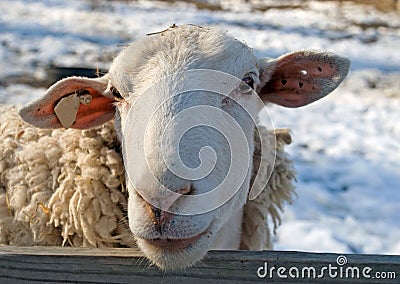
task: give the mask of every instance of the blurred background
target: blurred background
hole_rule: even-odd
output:
[[[297,197],[293,205],[286,206],[282,224],[274,238],[275,249],[323,252],[400,254],[400,1],[392,0],[327,1],[229,0],[191,1],[129,1],[83,0],[79,1],[37,0],[0,0],[0,103],[23,104],[42,94],[46,88],[61,77],[77,73],[95,77],[97,72],[106,72],[112,60],[126,44],[150,33],[163,30],[174,23],[178,25],[189,23],[224,29],[253,48],[256,55],[274,57],[299,49],[318,49],[329,50],[351,58],[352,66],[348,78],[332,95],[312,105],[297,109],[286,109],[268,105],[275,127],[288,127],[294,130],[294,142],[288,149],[298,171]]]

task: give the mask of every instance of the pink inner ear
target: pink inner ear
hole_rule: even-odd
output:
[[[330,62],[319,60],[305,56],[302,52],[289,55],[279,59],[269,80],[260,92],[260,96],[264,100],[288,107],[297,107],[306,105],[321,98],[333,90],[329,88],[329,82],[339,75],[338,66]]]
[[[77,129],[85,129],[97,126],[102,124],[112,119],[114,116],[115,111],[114,110],[113,100],[109,98],[100,95],[92,95],[92,101],[88,105],[80,104],[75,122],[71,127]]]
[[[96,90],[89,88],[87,89],[92,96],[92,100],[88,105],[80,104],[79,107],[75,122],[71,127],[77,129],[85,129],[93,127],[98,126],[110,120],[114,117],[115,110],[114,109],[114,100],[111,99],[98,94]],[[36,121],[40,121],[44,118],[48,120],[47,123],[52,128],[58,127],[62,127],[57,117],[54,112],[54,108],[59,100],[55,101],[49,102],[45,104],[38,105],[36,109],[32,113]]]
[[[92,79],[81,77],[70,77],[57,82],[46,91],[41,97],[30,103],[24,106],[19,110],[19,114],[23,120],[34,126],[41,128],[60,128],[62,125],[54,111],[55,106],[59,103],[62,98],[69,96],[75,93],[79,96],[81,94],[91,94],[91,100],[87,105],[81,104],[79,105],[75,121],[71,128],[85,129],[100,125],[113,118],[115,113],[114,104],[114,98],[103,96],[104,91],[107,89],[108,83],[107,77]],[[70,107],[67,105],[62,107]]]
[[[34,126],[41,128],[60,128],[62,126],[54,111],[55,107],[62,98],[72,95],[74,93],[82,91],[88,92],[92,97],[90,103],[86,105],[80,103],[75,121],[71,128],[84,129],[98,126],[110,120],[114,117],[114,99],[102,95],[107,86],[107,81],[101,78],[95,79],[76,77],[71,77],[62,80],[50,87],[41,97],[20,109],[19,113],[22,119]]]

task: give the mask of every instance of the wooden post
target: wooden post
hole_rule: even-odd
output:
[[[271,283],[308,283],[312,282],[327,283],[400,283],[400,256],[378,255],[343,255],[328,253],[315,253],[272,251],[212,251],[199,263],[195,267],[179,271],[162,271],[149,263],[138,249],[102,249],[80,248],[44,247],[21,247],[1,246],[0,251],[0,283],[76,283],[192,283],[252,283],[256,282]]]

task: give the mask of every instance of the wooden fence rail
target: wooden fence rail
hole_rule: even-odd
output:
[[[351,254],[343,255],[327,253],[315,253],[272,251],[215,251],[209,252],[205,259],[194,267],[180,271],[164,272],[151,265],[137,249],[100,249],[78,248],[44,247],[22,247],[0,246],[0,283],[171,283],[252,283],[256,282],[273,283],[400,283],[400,256],[388,255],[357,255]]]

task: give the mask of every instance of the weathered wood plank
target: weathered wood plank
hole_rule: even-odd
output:
[[[310,281],[322,283],[400,283],[400,256],[376,255],[346,255],[347,264],[336,262],[341,255],[326,253],[322,254],[316,253],[269,251],[254,252],[244,251],[211,251],[204,260],[193,268],[172,272],[164,272],[149,264],[138,249],[101,249],[46,247],[17,247],[5,246],[0,248],[0,283],[89,283],[166,283],[189,282],[193,284],[198,283],[245,283],[256,282],[283,283],[309,283]],[[382,275],[393,279],[377,279],[377,271]],[[257,274],[257,269],[261,275],[266,273],[265,278],[260,278]],[[295,277],[298,270],[299,276]]]

